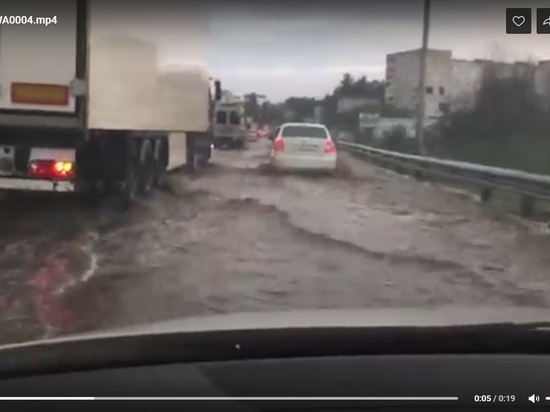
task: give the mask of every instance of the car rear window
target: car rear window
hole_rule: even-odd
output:
[[[325,139],[328,137],[326,132],[324,128],[320,127],[310,126],[285,126],[282,131],[282,137],[288,138],[295,137],[303,137]]]

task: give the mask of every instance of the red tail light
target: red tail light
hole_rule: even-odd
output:
[[[274,141],[273,147],[274,151],[284,151],[285,149],[285,145],[283,140],[282,137],[277,137]]]
[[[336,148],[332,140],[327,140],[325,144],[325,154],[332,154],[336,152]]]
[[[32,160],[29,166],[29,175],[32,177],[50,179],[68,179],[74,177],[74,163],[66,161],[44,160]]]

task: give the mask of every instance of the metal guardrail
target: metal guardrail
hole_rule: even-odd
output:
[[[338,147],[366,157],[382,166],[396,169],[397,171],[411,174],[417,178],[440,178],[457,181],[463,183],[468,183],[480,188],[482,202],[489,202],[495,190],[501,190],[514,193],[520,196],[520,214],[525,217],[531,217],[534,213],[535,200],[550,202],[550,176],[529,173],[516,170],[486,166],[478,164],[405,154],[348,142],[340,141]]]

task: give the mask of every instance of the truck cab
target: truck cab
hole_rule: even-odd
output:
[[[215,111],[213,121],[213,132],[214,146],[221,147],[244,148],[248,131],[245,113],[244,103],[241,99],[230,96],[227,96],[215,104]]]
[[[222,98],[221,84],[220,80],[214,80],[214,93],[210,88],[208,92],[209,108],[209,120],[208,129],[206,133],[188,133],[187,136],[187,161],[186,159],[187,169],[191,172],[195,172],[199,169],[203,168],[207,165],[211,158],[214,145],[215,118],[214,115],[217,104]]]

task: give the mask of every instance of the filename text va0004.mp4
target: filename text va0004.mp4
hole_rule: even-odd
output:
[[[0,15],[0,25],[43,25],[48,26],[57,24],[57,16],[42,17],[32,16],[4,16]]]

